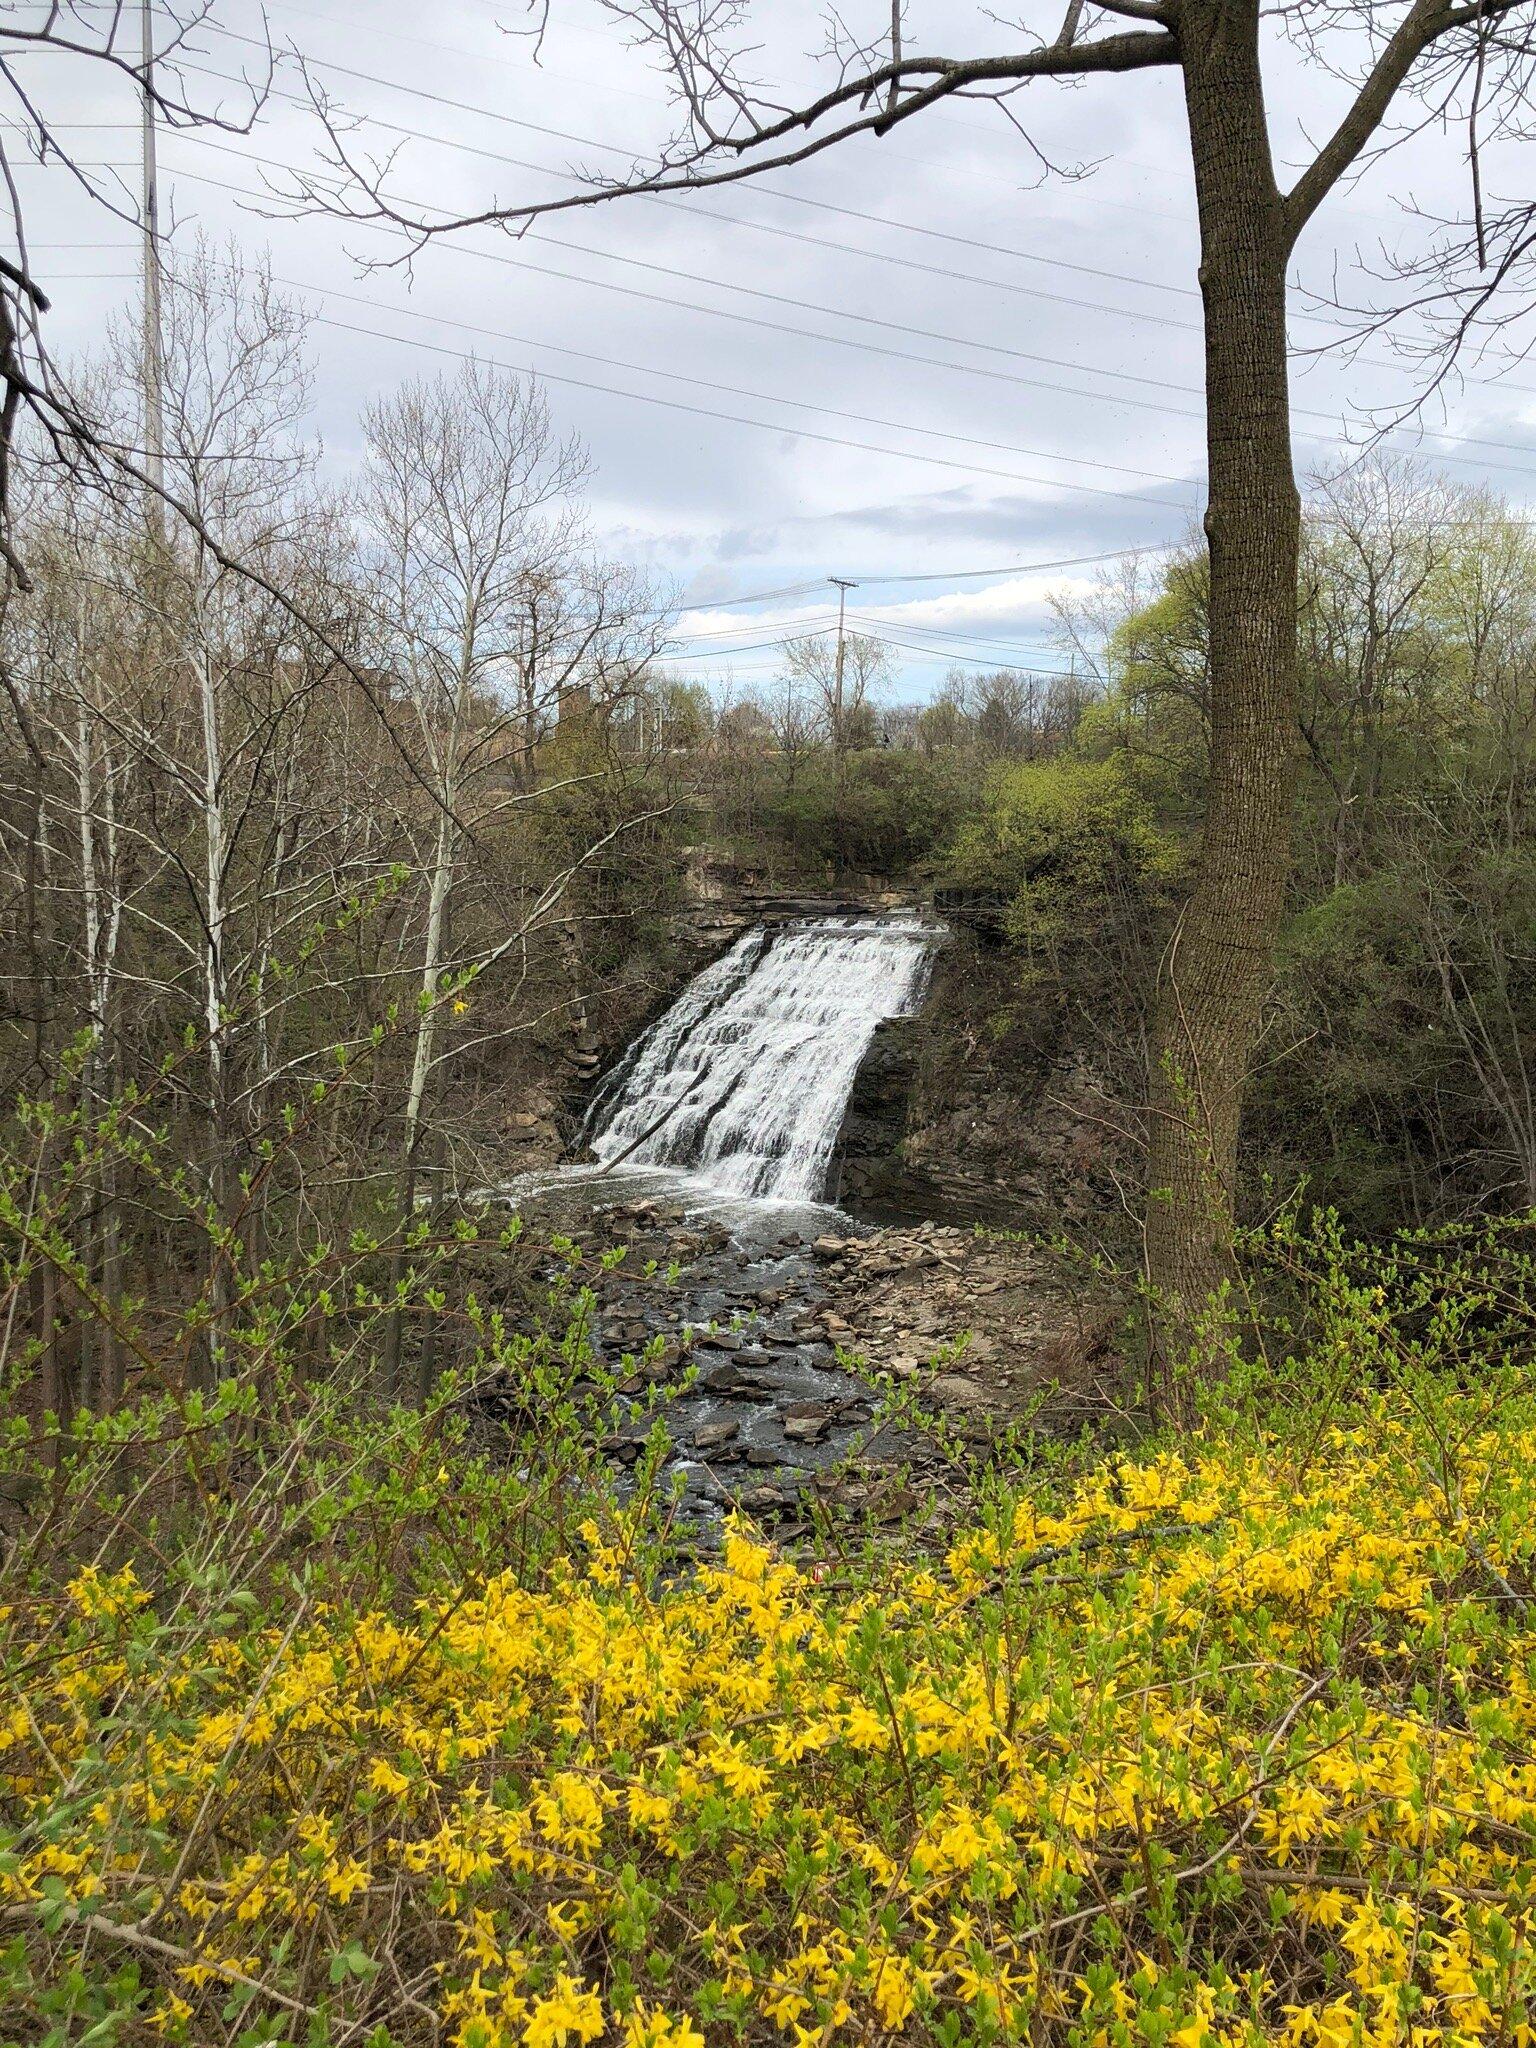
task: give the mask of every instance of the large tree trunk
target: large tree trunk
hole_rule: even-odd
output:
[[[1180,1405],[1170,1378],[1200,1335],[1203,1304],[1234,1278],[1234,1186],[1240,1104],[1282,912],[1289,855],[1294,755],[1299,509],[1289,439],[1285,287],[1289,240],[1270,158],[1259,64],[1256,0],[1187,0],[1180,19],[1184,81],[1200,216],[1207,375],[1212,741],[1206,821],[1193,889],[1163,961],[1154,1022],[1146,1254],[1155,1304],[1154,1385],[1167,1407]]]

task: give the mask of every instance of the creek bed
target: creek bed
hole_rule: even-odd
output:
[[[655,1418],[646,1401],[653,1383],[675,1389],[659,1411],[671,1446],[666,1469],[682,1479],[684,1514],[711,1523],[735,1505],[766,1521],[801,1518],[809,1493],[862,1507],[892,1485],[899,1467],[924,1453],[909,1431],[875,1423],[877,1398],[864,1379],[838,1362],[835,1346],[816,1318],[828,1295],[812,1247],[817,1237],[847,1237],[860,1227],[828,1205],[757,1201],[725,1195],[685,1173],[621,1169],[609,1175],[570,1173],[520,1197],[531,1224],[565,1231],[597,1247],[626,1244],[626,1259],[607,1274],[589,1276],[597,1295],[592,1350],[634,1398],[634,1420],[607,1447],[620,1467],[635,1463]],[[654,1338],[663,1339],[662,1363],[646,1369],[641,1356]],[[674,1255],[684,1269],[674,1285],[663,1276]],[[663,1269],[649,1278],[642,1268],[652,1258]]]

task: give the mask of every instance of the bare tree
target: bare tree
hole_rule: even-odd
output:
[[[261,1262],[267,1177],[257,1170],[295,990],[273,963],[360,881],[343,806],[316,797],[342,717],[318,718],[317,698],[336,678],[330,654],[296,629],[278,585],[341,628],[335,593],[347,535],[308,488],[309,457],[292,433],[307,402],[301,322],[263,274],[243,278],[203,246],[167,280],[163,398],[167,488],[194,510],[194,521],[157,535],[136,502],[48,464],[33,476],[26,535],[34,589],[5,608],[0,656],[17,732],[33,735],[11,770],[35,759],[47,893],[29,911],[56,959],[50,976],[31,968],[31,1002],[53,1012],[36,1064],[42,1086],[69,1087],[86,1118],[106,1121],[124,1089],[155,1088],[176,1115],[187,1195],[214,1224],[203,1240],[219,1248],[205,1275],[177,1277],[206,1294],[208,1344],[187,1363],[195,1377],[215,1363],[239,1279]],[[105,1146],[99,1169],[88,1147],[76,1177],[91,1313],[73,1313],[74,1393],[89,1402],[116,1398],[123,1362],[113,1334],[125,1233],[117,1156]],[[137,383],[136,335],[116,331],[88,391],[104,415]],[[23,878],[39,864],[18,834],[8,840]],[[238,548],[255,573],[236,572],[208,534]],[[182,1045],[173,1068],[161,1073],[167,1043]]]
[[[263,44],[240,93],[210,97],[197,80],[196,35],[217,25],[219,0],[162,0],[152,11],[135,0],[54,0],[24,20],[11,8],[0,19],[0,85],[9,100],[10,119],[0,142],[0,171],[16,254],[0,257],[0,559],[25,589],[30,579],[12,540],[10,512],[12,467],[22,421],[31,421],[40,447],[78,476],[153,484],[154,468],[143,431],[136,440],[118,413],[104,413],[52,359],[43,334],[50,303],[33,274],[28,225],[14,169],[22,159],[58,165],[98,208],[120,220],[142,226],[141,206],[116,176],[78,155],[69,144],[70,112],[86,102],[91,83],[116,77],[137,93],[148,120],[174,130],[213,128],[236,135],[248,132],[264,104],[271,71],[270,49]],[[138,389],[148,390],[159,364],[142,361]],[[147,329],[143,346],[152,357],[159,352]],[[53,61],[36,67],[29,61],[40,54]]]
[[[1425,123],[1475,95],[1486,122],[1520,109],[1530,73],[1533,0],[1403,0],[1394,5],[1297,0],[1278,12],[1278,26],[1343,88],[1336,122],[1287,192],[1275,177],[1257,0],[1070,0],[1058,20],[1005,22],[1015,44],[998,48],[996,13],[978,10],[976,54],[945,55],[927,48],[901,8],[872,7],[866,32],[833,15],[826,86],[804,97],[756,85],[771,63],[748,0],[606,0],[634,43],[672,77],[683,117],[677,136],[646,169],[514,208],[493,202],[473,216],[427,217],[400,204],[333,121],[330,153],[349,182],[346,211],[403,229],[410,246],[492,221],[514,228],[534,216],[633,195],[695,191],[797,165],[862,135],[879,137],[953,98],[988,99],[1027,136],[1014,105],[1031,85],[1175,70],[1182,84],[1199,218],[1205,326],[1209,482],[1205,529],[1210,555],[1211,751],[1204,834],[1192,889],[1163,962],[1155,1025],[1145,1244],[1148,1274],[1167,1312],[1154,1346],[1164,1363],[1187,1347],[1202,1303],[1233,1282],[1234,1183],[1240,1104],[1283,907],[1296,763],[1296,608],[1300,515],[1290,448],[1286,312],[1287,267],[1304,228],[1339,182],[1382,140],[1389,115],[1416,96]],[[335,209],[335,195],[315,185],[311,202]]]
[[[253,966],[246,945],[260,923],[255,909],[276,880],[243,864],[243,845],[264,827],[282,758],[275,750],[303,695],[296,665],[275,658],[291,627],[285,606],[229,563],[227,548],[266,571],[266,582],[298,587],[296,542],[308,541],[306,489],[314,458],[296,434],[310,403],[303,314],[275,288],[265,267],[245,272],[202,240],[166,282],[161,391],[166,489],[193,514],[188,526],[163,540],[152,532],[122,563],[124,582],[151,619],[162,680],[162,701],[136,722],[131,742],[164,782],[192,829],[186,842],[166,819],[190,909],[185,945],[197,967],[205,1063],[204,1103],[211,1196],[229,1251],[213,1273],[212,1348],[220,1343],[234,1280],[234,1236],[245,1214],[238,1187],[239,1154],[250,1130],[236,1070],[245,1029],[235,997]],[[120,334],[116,359],[124,382],[134,370],[133,340]]]
[[[785,764],[787,787],[794,788],[800,766],[826,735],[820,694],[808,687],[806,677],[788,663],[784,672],[770,684],[761,697],[762,710],[771,728],[777,752]]]
[[[653,611],[643,615],[637,583],[602,573],[587,552],[578,496],[589,470],[579,443],[557,437],[539,387],[472,363],[455,376],[411,384],[365,413],[366,462],[361,501],[381,659],[394,677],[419,745],[431,807],[427,816],[407,815],[406,827],[419,841],[412,864],[426,885],[417,950],[413,1047],[401,1119],[401,1212],[409,1220],[417,1203],[432,1084],[438,1072],[445,976],[471,964],[454,954],[453,890],[466,836],[531,795],[538,741],[573,692],[588,701],[630,685],[660,638]],[[390,1322],[385,1377],[402,1393],[399,1316]],[[397,1280],[404,1269],[404,1233],[395,1254]]]
[[[819,718],[839,766],[858,734],[868,730],[874,705],[890,676],[889,656],[882,642],[864,633],[846,633],[840,649],[837,635],[813,635],[791,640],[784,647],[785,673],[818,708]]]
[[[987,761],[1013,757],[1034,760],[1054,752],[1072,736],[1092,691],[1089,681],[1076,675],[1048,674],[1016,669],[975,672],[957,668],[950,671],[930,709],[934,714],[928,728],[935,744],[946,730],[953,745],[962,737]]]
[[[1422,734],[1443,673],[1426,595],[1451,546],[1456,492],[1440,478],[1403,458],[1377,456],[1315,485],[1315,503],[1306,522],[1302,564],[1300,728],[1309,754],[1333,795],[1333,881],[1346,881],[1360,850],[1355,825],[1361,813],[1373,811],[1381,796],[1394,723],[1405,721]]]
[[[1492,765],[1497,783],[1504,844],[1512,853],[1527,828],[1536,750],[1536,535],[1489,492],[1471,489],[1458,493],[1454,544],[1427,595],[1441,637],[1462,651],[1461,700],[1454,709],[1458,722],[1485,720],[1493,735]]]
[[[63,1016],[80,1020],[85,1036],[77,1061],[76,1090],[91,1117],[106,1117],[121,1080],[119,1053],[129,982],[123,957],[128,921],[144,891],[162,880],[167,863],[159,850],[136,845],[132,822],[140,777],[124,732],[131,721],[132,657],[141,636],[131,608],[103,577],[99,507],[54,490],[30,508],[32,592],[4,621],[6,678],[15,706],[38,750],[34,845],[16,845],[13,826],[3,833],[21,874],[42,881],[48,899],[46,915],[35,888],[29,912],[54,951],[53,978]],[[86,1270],[109,1304],[121,1299],[120,1251],[122,1234],[115,1163],[81,1177],[89,1213],[82,1219],[81,1248]],[[109,1325],[81,1329],[73,1388],[69,1390],[53,1357],[49,1399],[57,1410],[72,1392],[88,1405],[117,1399],[122,1364]],[[42,1007],[50,987],[30,962],[31,1001]]]
[[[575,518],[540,539],[541,560],[528,562],[519,581],[515,667],[519,730],[519,771],[526,787],[534,783],[536,751],[564,717],[594,711],[605,722],[632,700],[666,642],[666,609],[646,578],[627,566],[602,559]]]

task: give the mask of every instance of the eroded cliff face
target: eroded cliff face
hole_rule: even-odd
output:
[[[1078,1034],[1068,1006],[1019,1000],[1017,960],[973,931],[955,928],[935,967],[926,1002],[918,1014],[881,1025],[858,1075],[839,1140],[836,1199],[853,1214],[880,1221],[927,1217],[1045,1231],[1087,1222],[1118,1208],[1118,1186],[1134,1169],[1134,1154],[1108,1078]]]
[[[678,899],[626,948],[578,914],[551,926],[541,954],[547,1027],[517,1047],[508,1067],[502,1135],[508,1175],[553,1164],[568,1153],[596,1081],[702,970],[748,928],[815,915],[882,911],[920,905],[920,894],[857,876],[832,893],[792,893],[757,869],[724,859],[708,846],[688,850],[678,882]]]

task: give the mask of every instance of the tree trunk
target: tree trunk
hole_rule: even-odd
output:
[[[1207,380],[1212,738],[1206,820],[1193,888],[1164,958],[1154,1016],[1146,1255],[1154,1301],[1153,1392],[1170,1409],[1180,1406],[1172,1379],[1193,1344],[1210,1347],[1200,1323],[1205,1302],[1233,1280],[1234,1186],[1241,1098],[1281,918],[1290,850],[1295,738],[1296,608],[1300,520],[1289,438],[1285,285],[1289,240],[1270,157],[1258,53],[1257,0],[1188,0],[1180,19],[1185,91],[1200,217]]]
[[[404,1113],[399,1227],[390,1267],[391,1302],[386,1328],[383,1366],[389,1399],[404,1400],[406,1393],[402,1363],[402,1313],[396,1296],[407,1271],[407,1237],[415,1220],[423,1116],[437,1028],[436,1006],[446,948],[448,902],[457,844],[450,811],[457,793],[453,780],[446,780],[441,796],[429,897],[415,1045]]]
[[[201,805],[204,843],[203,1023],[206,1041],[207,1113],[211,1205],[221,1234],[231,1231],[233,1217],[232,1189],[233,1139],[228,1097],[228,1067],[225,1038],[227,989],[225,876],[226,836],[224,773],[218,683],[203,621],[199,618],[199,645],[196,662],[203,745]],[[219,1243],[210,1247],[210,1312],[205,1359],[201,1363],[205,1386],[217,1383],[229,1333],[235,1281],[232,1244]]]

